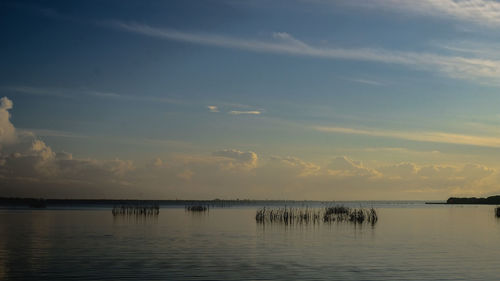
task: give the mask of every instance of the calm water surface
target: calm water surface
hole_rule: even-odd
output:
[[[187,213],[183,208],[162,208],[157,218],[112,217],[110,209],[50,210],[0,210],[0,280],[59,280],[71,278],[82,280],[114,280],[123,279],[146,280],[449,280],[498,280],[500,273],[500,221],[493,216],[493,206],[450,206],[415,204],[377,204],[379,220],[375,226],[344,223],[299,225],[257,224],[254,218],[257,207],[239,207],[212,209],[206,214]]]

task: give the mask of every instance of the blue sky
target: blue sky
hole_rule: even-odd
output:
[[[3,110],[11,115],[1,124],[15,127],[15,141],[8,141],[7,132],[0,136],[3,181],[10,186],[4,195],[144,197],[231,197],[317,199],[438,199],[453,195],[487,195],[497,193],[499,136],[500,39],[496,31],[500,26],[500,2],[487,0],[272,1],[229,1],[7,1],[0,3],[0,94],[14,103],[12,109],[4,99]],[[63,170],[57,154],[70,152],[75,171]],[[31,165],[32,174],[9,178],[23,165]],[[34,161],[14,166],[13,153],[17,153]],[[96,173],[103,177],[93,181],[81,181],[83,163],[90,178]],[[236,182],[246,181],[245,188],[232,190],[232,176]],[[298,177],[289,191],[281,187],[293,176]],[[153,175],[148,167],[153,162],[164,169]],[[48,175],[39,169],[48,165],[52,168]],[[400,167],[411,167],[409,174],[402,174]],[[273,178],[260,170],[276,171]],[[114,165],[128,168],[118,173]],[[43,160],[41,150],[52,156]],[[424,173],[433,170],[436,178]]]

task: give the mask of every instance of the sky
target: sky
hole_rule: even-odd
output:
[[[488,196],[500,193],[500,94],[500,2],[491,0],[257,0],[87,1],[1,1],[0,11],[0,196],[59,198],[222,199],[371,200],[444,200],[451,196]]]

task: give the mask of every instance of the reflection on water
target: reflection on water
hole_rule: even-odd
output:
[[[289,279],[302,280],[495,280],[500,274],[496,257],[500,249],[500,220],[495,218],[492,206],[421,206],[376,206],[379,219],[375,225],[342,223],[292,224],[260,224],[255,221],[256,208],[236,208],[212,209],[208,212],[192,213],[180,208],[162,208],[159,216],[112,216],[110,210],[0,210],[0,280],[61,280],[69,278],[84,280],[105,280],[129,278],[137,280],[227,280]]]
[[[113,222],[115,225],[135,223],[136,224],[143,224],[158,223],[158,216],[156,215],[152,216],[134,215],[117,215],[113,216]]]

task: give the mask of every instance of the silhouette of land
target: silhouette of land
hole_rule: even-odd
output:
[[[495,195],[497,196],[492,196],[484,198],[475,198],[477,197],[464,198],[450,197],[446,202],[446,204],[478,204],[495,205],[499,205],[500,203],[500,195]]]

